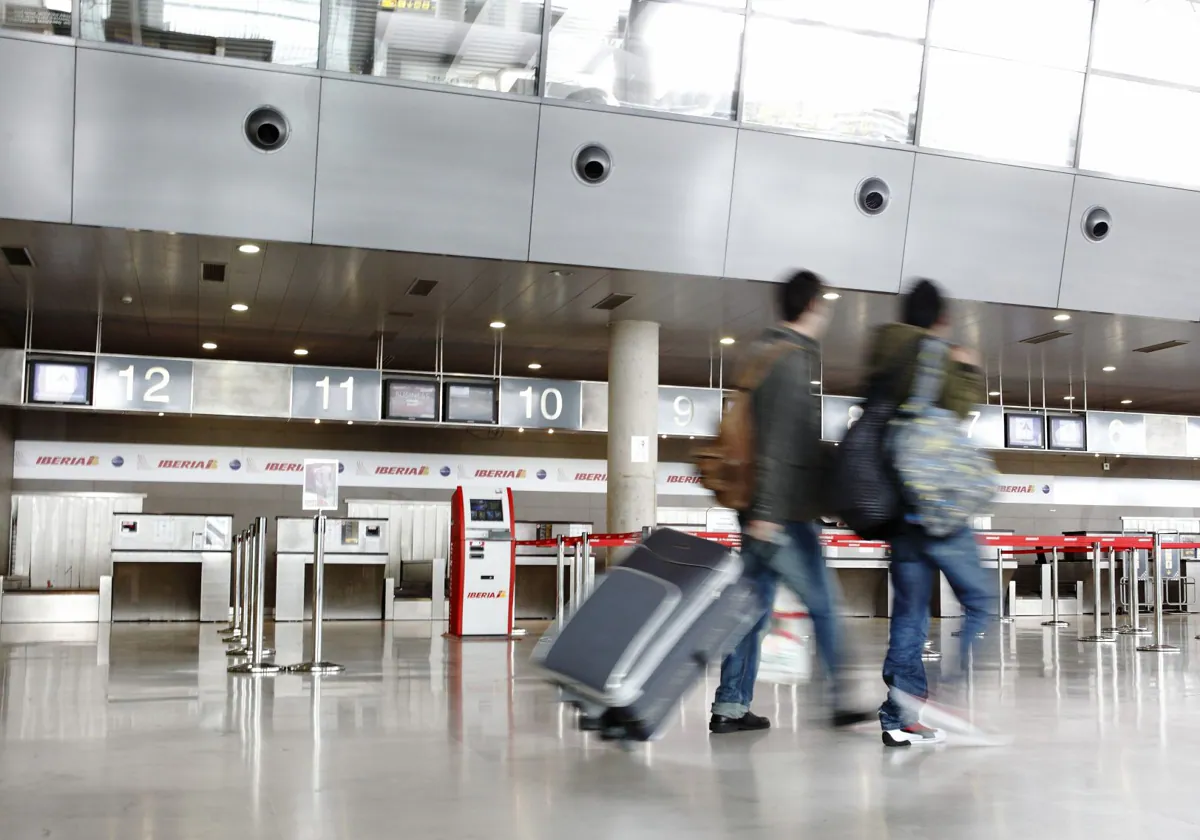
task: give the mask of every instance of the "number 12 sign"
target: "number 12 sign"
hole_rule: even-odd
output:
[[[105,410],[174,413],[189,413],[192,407],[192,362],[179,359],[160,359],[139,357],[102,356],[97,359],[93,403],[94,407]]]
[[[376,421],[380,419],[381,396],[380,398],[381,378],[379,372],[370,370],[305,367],[297,367],[292,369],[292,417],[305,419],[352,420]]]

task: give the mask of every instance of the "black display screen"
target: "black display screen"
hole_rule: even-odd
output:
[[[470,519],[474,522],[504,522],[503,502],[499,499],[470,499],[469,503],[470,509]]]
[[[446,384],[445,419],[449,422],[472,423],[496,423],[496,395],[495,386],[491,384]]]
[[[33,403],[67,405],[89,405],[91,401],[91,366],[85,363],[50,361],[34,361],[30,363],[29,378],[29,401]]]
[[[1084,416],[1073,415],[1060,417],[1050,416],[1049,421],[1049,448],[1054,450],[1075,451],[1086,451],[1086,425]]]
[[[1035,413],[1007,413],[1005,417],[1005,448],[1036,449],[1045,449],[1045,416]]]
[[[386,381],[385,402],[386,419],[436,421],[438,418],[437,383],[421,381],[390,379]]]

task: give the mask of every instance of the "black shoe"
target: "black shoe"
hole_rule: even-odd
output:
[[[770,721],[766,718],[747,711],[744,715],[738,718],[732,718],[715,714],[711,716],[709,728],[712,734],[725,734],[744,731],[757,731],[770,729]]]
[[[835,728],[844,728],[854,726],[876,719],[878,710],[870,712],[840,710],[834,712],[831,719],[831,725]]]

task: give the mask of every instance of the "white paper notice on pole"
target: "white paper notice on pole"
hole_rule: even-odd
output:
[[[333,460],[305,459],[303,466],[303,509],[315,511],[334,510],[338,509],[338,485],[339,461]]]
[[[631,437],[631,463],[649,463],[649,436],[644,436],[635,435]]]

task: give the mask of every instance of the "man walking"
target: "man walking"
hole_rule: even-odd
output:
[[[916,523],[906,522],[901,533],[891,541],[892,557],[890,565],[893,593],[889,646],[882,674],[890,695],[879,711],[883,742],[889,748],[943,742],[945,733],[919,723],[918,712],[929,691],[921,653],[928,634],[932,588],[939,572],[944,574],[967,615],[961,632],[960,668],[966,669],[974,641],[984,631],[994,597],[986,574],[981,566],[974,532],[967,525],[944,537],[933,538]],[[873,339],[868,364],[871,376],[888,376],[890,395],[898,405],[911,396],[922,342],[931,337],[946,342],[950,333],[947,302],[933,281],[919,280],[901,300],[901,322],[879,327]],[[975,352],[955,346],[947,356],[938,405],[965,419],[981,390],[981,374]]]
[[[744,576],[758,592],[763,612],[756,624],[723,663],[709,729],[715,734],[768,729],[770,721],[749,711],[758,672],[761,635],[768,623],[778,580],[782,579],[805,604],[812,619],[821,660],[833,683],[834,725],[862,722],[867,716],[845,711],[842,687],[842,642],[832,573],[826,567],[813,520],[820,514],[821,479],[820,398],[815,385],[820,373],[820,341],[829,320],[830,304],[824,299],[825,285],[818,275],[802,269],[779,286],[781,323],[766,330],[753,351],[753,358],[769,360],[764,374],[750,392],[755,460],[752,504],[738,515],[743,529]]]

